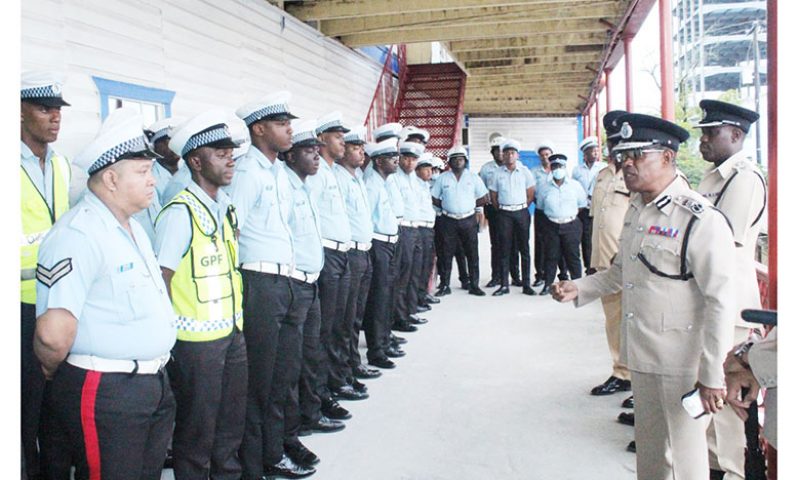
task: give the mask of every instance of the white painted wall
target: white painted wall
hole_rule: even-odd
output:
[[[65,73],[64,98],[73,105],[63,109],[62,128],[54,148],[71,158],[94,137],[100,126],[100,97],[91,76],[176,91],[172,107],[172,115],[191,116],[206,109],[217,107],[229,110],[233,122],[233,111],[241,105],[278,89],[287,89],[293,92],[292,111],[301,118],[315,117],[339,109],[348,123],[363,124],[383,65],[329,38],[262,0],[26,0],[21,5],[21,69],[54,69]]]
[[[569,171],[578,163],[578,133],[576,117],[564,118],[559,117],[545,118],[502,118],[470,117],[468,123],[469,133],[470,169],[477,171],[484,164],[492,160],[490,153],[490,137],[495,131],[507,138],[513,138],[521,143],[522,150],[536,151],[538,146],[545,141],[553,144],[555,153],[564,153],[568,158],[568,167]]]

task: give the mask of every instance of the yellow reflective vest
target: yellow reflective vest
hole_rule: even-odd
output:
[[[242,299],[242,283],[240,274],[236,268],[238,260],[238,246],[234,235],[237,224],[234,208],[230,205],[223,223],[221,236],[215,217],[193,193],[186,188],[164,207],[164,211],[172,205],[185,205],[189,210],[192,235],[190,246],[179,264],[170,284],[172,303],[177,315],[177,340],[198,342],[215,340],[229,335],[234,327],[243,328]]]
[[[25,169],[21,167],[21,216],[22,222],[21,255],[20,267],[21,271],[21,302],[29,304],[36,304],[36,273],[39,245],[57,219],[69,209],[69,180],[71,173],[69,163],[63,158],[54,154],[50,158],[52,165],[53,197],[53,209],[47,204],[44,194],[38,190]]]

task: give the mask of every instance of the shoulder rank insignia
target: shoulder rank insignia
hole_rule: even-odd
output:
[[[704,212],[705,208],[703,204],[698,201],[693,199],[686,196],[680,196],[675,199],[676,204],[677,204],[688,210],[696,216],[700,216]]]
[[[676,238],[679,233],[679,229],[671,227],[653,225],[648,228],[648,234],[658,235],[663,236],[670,238]]]

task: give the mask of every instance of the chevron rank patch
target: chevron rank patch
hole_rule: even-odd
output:
[[[66,258],[56,263],[54,266],[48,269],[44,265],[40,264],[37,265],[36,278],[42,283],[48,287],[52,287],[56,283],[67,275],[73,270],[71,258]]]
[[[658,235],[667,237],[671,238],[675,238],[678,236],[679,230],[672,227],[668,227],[652,225],[648,230],[648,234]]]

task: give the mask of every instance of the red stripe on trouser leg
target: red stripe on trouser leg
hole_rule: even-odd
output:
[[[97,392],[102,374],[101,372],[92,371],[88,371],[85,378],[81,398],[81,422],[83,431],[85,451],[89,473],[89,480],[101,480],[101,473],[100,450],[95,418],[95,404]]]

